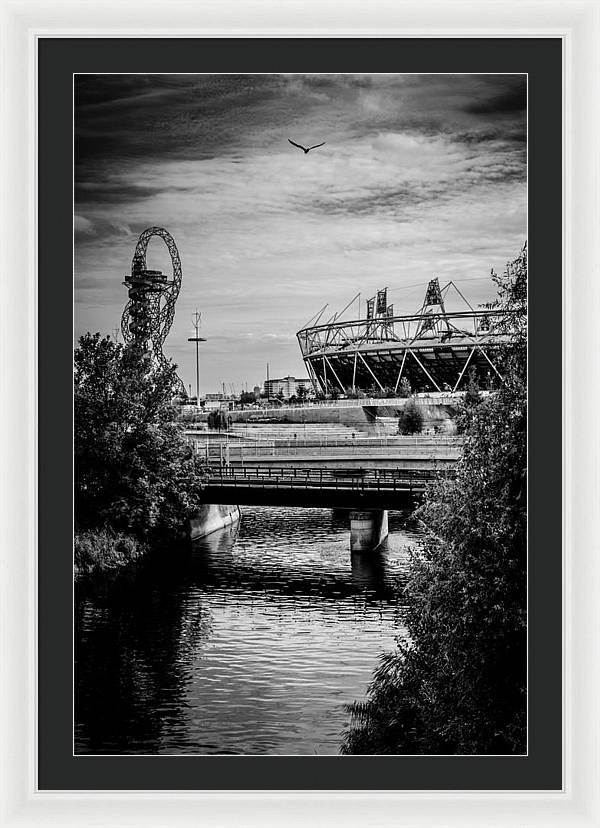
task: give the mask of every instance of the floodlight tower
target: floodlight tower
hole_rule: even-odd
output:
[[[422,336],[428,332],[434,337],[451,331],[446,315],[443,297],[443,293],[440,287],[438,278],[434,277],[428,284],[422,307],[420,312],[421,318],[417,330],[416,337]]]
[[[196,343],[196,404],[198,408],[200,408],[199,383],[199,343],[207,340],[199,336],[199,331],[201,319],[201,314],[196,310],[192,317],[192,321],[196,336],[188,338],[188,341]]]

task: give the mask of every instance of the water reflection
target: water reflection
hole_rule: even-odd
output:
[[[406,514],[391,513],[388,546],[372,556],[350,555],[347,515],[326,510],[254,508],[245,510],[241,523],[195,542],[192,553],[150,560],[136,572],[103,585],[78,590],[76,609],[76,753],[337,753],[341,731],[347,722],[343,705],[363,695],[379,652],[392,646],[398,630],[407,546],[415,543],[415,534],[404,529]]]
[[[368,555],[360,553],[351,553],[350,559],[352,578],[353,582],[356,587],[364,589],[371,593],[379,594],[383,594],[385,590],[386,569],[385,568],[386,562],[387,542],[383,547]]]

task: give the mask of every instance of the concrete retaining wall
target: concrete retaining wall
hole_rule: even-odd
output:
[[[423,430],[434,429],[439,433],[449,436],[455,435],[457,431],[456,424],[456,418],[458,414],[458,409],[445,404],[437,404],[417,398],[415,401],[419,408],[423,416]],[[388,406],[366,407],[367,416],[372,418],[376,417],[399,417],[402,406],[398,405]]]
[[[261,411],[250,409],[225,412],[232,423],[254,423],[265,428],[279,424],[336,424],[355,428],[359,430],[363,427],[372,427],[380,418],[396,418],[408,400],[393,400],[390,405],[360,405],[356,406],[292,408],[285,408],[279,412],[277,410]],[[417,398],[415,400],[423,415],[423,430],[434,429],[449,436],[456,433],[456,418],[459,409],[458,405],[438,402],[429,398]],[[207,414],[201,414],[196,418],[200,422],[206,422]]]
[[[377,422],[377,418],[398,417],[403,404],[396,403],[389,406],[359,406],[286,409],[278,413],[272,410],[267,413],[250,410],[228,412],[233,422],[254,422],[264,424],[286,423],[307,424],[331,423],[360,428]],[[432,401],[417,398],[416,401],[423,415],[423,429],[438,427],[438,431],[448,435],[456,433],[455,419],[458,409],[446,404],[438,404]]]
[[[227,413],[231,416],[233,422],[265,423],[334,423],[348,425],[363,425],[372,421],[361,405],[351,407],[295,408],[287,408],[280,412],[273,410],[266,412],[260,412],[256,410],[232,411]]]
[[[204,504],[199,509],[196,516],[190,522],[190,535],[192,540],[202,538],[239,520],[240,516],[240,511],[238,505]]]

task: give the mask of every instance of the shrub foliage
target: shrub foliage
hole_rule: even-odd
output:
[[[134,562],[143,556],[146,551],[145,545],[132,536],[107,529],[92,529],[76,533],[74,541],[74,564],[76,577],[88,576],[111,570],[116,570]]]
[[[398,422],[398,433],[402,435],[409,435],[418,434],[422,431],[423,425],[423,415],[420,408],[412,398],[403,407],[400,412]]]

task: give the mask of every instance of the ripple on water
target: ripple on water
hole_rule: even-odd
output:
[[[76,605],[76,753],[147,753],[336,754],[339,748],[341,732],[349,720],[344,705],[363,697],[380,652],[392,648],[400,628],[401,595],[409,547],[416,543],[416,533],[407,526],[404,512],[390,513],[390,537],[383,552],[366,556],[350,556],[347,515],[329,510],[257,507],[245,509],[240,524],[196,542],[190,558],[148,562],[135,576],[82,594]]]

